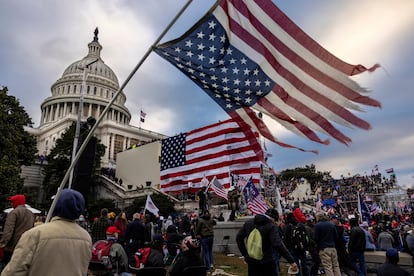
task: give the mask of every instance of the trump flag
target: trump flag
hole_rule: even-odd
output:
[[[328,144],[330,139],[320,139],[317,132],[333,138],[342,143],[348,144],[352,141],[333,124],[369,129],[369,123],[354,115],[352,111],[361,111],[360,105],[380,107],[379,102],[365,95],[367,91],[349,77],[368,70],[373,71],[378,65],[368,69],[361,65],[351,65],[341,60],[330,53],[310,37],[293,22],[270,0],[221,0],[216,3],[206,15],[182,36],[174,40],[156,46],[154,51],[184,73],[209,95],[218,104],[245,130],[252,128],[265,137],[281,146],[302,149],[279,141],[270,130],[268,119],[276,121],[292,132],[318,143]]]

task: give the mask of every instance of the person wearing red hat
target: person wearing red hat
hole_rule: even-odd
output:
[[[13,209],[7,216],[4,228],[2,237],[0,241],[0,248],[3,248],[4,253],[3,260],[2,259],[4,266],[9,262],[13,252],[19,240],[23,233],[30,229],[34,226],[34,216],[32,212],[25,207],[26,201],[26,197],[22,194],[18,194],[10,197],[9,199],[12,205]]]

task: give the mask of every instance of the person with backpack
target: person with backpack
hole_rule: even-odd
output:
[[[52,219],[47,223],[32,228],[24,233],[17,244],[13,254],[11,260],[2,272],[1,276],[32,275],[49,275],[72,276],[83,276],[87,275],[89,262],[91,255],[92,240],[89,233],[75,222],[78,219],[85,207],[85,201],[82,194],[72,189],[65,189],[61,191],[52,214]]]
[[[299,208],[295,208],[292,213],[288,213],[286,217],[286,221],[284,237],[284,242],[287,247],[294,258],[296,263],[300,264],[301,270],[297,275],[300,276],[308,276],[310,275],[308,267],[307,268],[306,251],[308,250],[309,240],[304,223],[306,223],[306,218]]]
[[[259,275],[264,276],[271,275],[275,275],[275,264],[273,258],[274,249],[275,250],[290,263],[292,271],[298,271],[298,267],[293,257],[287,249],[280,237],[279,232],[275,223],[279,218],[279,214],[277,210],[273,208],[267,210],[265,214],[256,214],[253,219],[246,221],[237,234],[236,239],[237,245],[248,266],[248,276]]]
[[[155,234],[152,241],[149,245],[139,249],[135,254],[129,257],[129,265],[130,269],[133,272],[140,269],[144,267],[164,267],[164,258],[163,247],[165,242],[161,234]]]
[[[96,268],[100,271],[102,270],[109,273],[117,273],[119,274],[128,271],[128,257],[122,245],[118,243],[118,239],[120,231],[116,226],[109,226],[106,231],[106,239],[97,241],[93,245],[92,250],[91,263],[90,267],[92,271]]]

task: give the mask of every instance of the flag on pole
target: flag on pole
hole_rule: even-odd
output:
[[[390,174],[393,173],[394,173],[394,169],[392,168],[388,168],[390,169],[386,169],[385,172]]]
[[[230,119],[188,132],[161,140],[161,165],[160,172],[161,176],[160,183],[162,192],[180,192],[182,184],[190,182],[199,184],[202,178],[207,177],[211,179],[215,176],[226,189],[230,187],[231,179],[229,175],[229,170],[242,176],[252,176],[255,183],[259,183],[261,158],[256,154],[262,150],[256,136],[250,137],[243,132],[236,122]]]
[[[145,122],[146,113],[141,110],[140,113],[140,120],[141,122]]]
[[[270,0],[222,0],[217,2],[209,12],[182,36],[174,40],[156,46],[154,51],[175,66],[190,78],[224,109],[244,130],[248,125],[265,137],[283,147],[291,147],[304,150],[279,141],[270,130],[262,116],[275,120],[294,133],[321,144],[328,144],[329,140],[322,140],[315,132],[329,136],[344,144],[348,144],[352,141],[332,123],[368,130],[371,124],[354,115],[352,111],[361,111],[360,105],[380,107],[381,103],[365,95],[367,91],[349,77],[367,71],[374,71],[379,65],[368,69],[361,65],[350,65],[330,53],[309,36],[293,22]]]
[[[269,207],[255,186],[252,181],[252,179],[250,179],[243,189],[243,191],[247,205],[248,209],[254,214],[262,214],[266,212]]]
[[[147,195],[146,203],[145,206],[145,210],[150,212],[152,213],[156,216],[158,216],[159,210],[155,205],[150,196],[151,195]]]
[[[221,197],[227,200],[228,200],[227,195],[227,191],[219,181],[216,177],[214,177],[211,182],[210,186],[216,195]]]
[[[283,213],[282,207],[281,204],[281,200],[282,200],[279,188],[276,185],[276,208],[281,216]]]
[[[371,220],[370,212],[367,206],[360,193],[358,191],[358,211],[360,215],[362,221],[366,221],[369,223]]]

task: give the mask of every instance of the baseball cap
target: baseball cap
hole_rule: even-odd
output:
[[[115,226],[109,226],[106,231],[107,234],[111,234],[118,233],[121,231]]]

